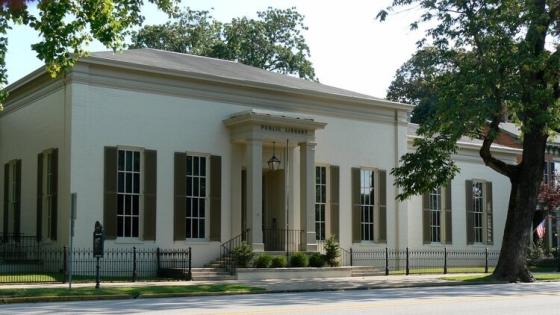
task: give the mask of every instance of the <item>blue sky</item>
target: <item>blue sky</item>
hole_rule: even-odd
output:
[[[312,61],[319,79],[323,83],[383,98],[397,68],[409,58],[416,48],[415,43],[423,36],[420,31],[409,32],[408,24],[418,12],[412,11],[405,11],[389,18],[387,22],[381,23],[375,20],[377,12],[388,5],[393,0],[347,0],[343,1],[315,0],[183,0],[182,6],[189,6],[194,9],[214,9],[213,14],[218,20],[227,21],[234,17],[243,16],[255,17],[257,11],[265,9],[269,6],[279,8],[296,7],[298,11],[306,17],[305,22],[309,29],[304,35],[310,47]],[[39,35],[27,27],[17,26],[8,34],[9,50],[7,55],[8,77],[10,84],[42,65],[29,46],[39,40]],[[151,5],[146,5],[143,11],[146,18],[145,24],[158,24],[166,21],[166,16]],[[88,48],[92,51],[107,50],[98,43],[94,43]]]

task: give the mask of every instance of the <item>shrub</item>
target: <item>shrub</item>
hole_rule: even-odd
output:
[[[322,267],[325,265],[325,261],[324,256],[318,253],[313,253],[309,258],[309,266],[314,267]]]
[[[269,268],[271,264],[272,260],[272,256],[266,254],[262,254],[258,256],[254,262],[254,267],[259,268]]]
[[[296,253],[290,257],[290,266],[293,267],[306,267],[308,264],[308,260],[307,256],[303,253]]]
[[[324,246],[325,252],[325,258],[324,256],[325,261],[330,267],[334,267],[338,266],[339,263],[337,259],[340,255],[340,247],[337,241],[336,240],[334,235],[331,235],[325,242]]]
[[[272,259],[271,264],[271,268],[285,268],[287,265],[286,257],[284,256],[274,256]]]
[[[232,255],[238,267],[240,267],[244,268],[248,267],[250,263],[254,256],[254,254],[252,246],[244,242],[242,244],[236,247],[232,250]]]

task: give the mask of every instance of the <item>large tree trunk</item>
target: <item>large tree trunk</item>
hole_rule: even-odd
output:
[[[532,231],[532,220],[537,204],[537,198],[543,175],[544,161],[546,142],[547,136],[538,131],[533,134],[526,134],[524,138],[523,147],[523,154],[522,161],[519,165],[516,173],[510,177],[511,183],[511,189],[507,217],[500,256],[494,275],[497,279],[512,282],[520,281],[525,282],[531,282],[535,280],[527,267],[527,255],[530,238]]]

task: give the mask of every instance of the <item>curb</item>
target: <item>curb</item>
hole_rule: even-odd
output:
[[[459,286],[493,284],[503,284],[500,282],[496,283],[480,282],[473,282],[467,283],[455,281],[446,283],[416,283],[392,285],[369,285],[355,287],[339,288],[298,289],[266,290],[255,292],[199,292],[172,293],[156,294],[144,294],[136,296],[123,294],[123,295],[69,296],[56,296],[0,298],[0,304],[32,303],[47,302],[60,302],[83,301],[116,300],[141,299],[144,298],[163,298],[186,297],[217,296],[242,295],[285,293],[322,292],[337,292],[365,290],[392,289],[419,287],[436,287]]]

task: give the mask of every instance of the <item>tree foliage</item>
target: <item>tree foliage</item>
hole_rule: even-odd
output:
[[[391,171],[401,189],[400,199],[427,192],[438,186],[442,186],[459,171],[451,156],[457,149],[457,141],[464,136],[483,139],[480,155],[486,165],[508,178],[512,185],[500,258],[495,274],[499,279],[531,281],[532,277],[526,267],[527,244],[543,171],[547,137],[560,126],[560,86],[560,52],[557,47],[560,36],[560,1],[553,0],[394,0],[392,5],[378,14],[379,20],[384,20],[396,9],[407,6],[414,6],[422,12],[420,19],[410,23],[413,30],[420,24],[428,21],[426,35],[418,44],[422,49],[410,63],[403,66],[390,90],[397,98],[408,95],[400,100],[418,104],[430,104],[430,117],[422,122],[418,130],[419,138],[415,140],[416,151],[403,155],[400,166]],[[521,162],[512,165],[493,156],[491,146],[500,131],[500,123],[506,112],[521,128],[523,139]],[[418,84],[417,95],[406,90],[415,88],[414,84]]]
[[[43,0],[39,1],[27,0],[13,0],[9,1],[0,1],[0,87],[2,91],[0,95],[0,102],[4,101],[7,95],[4,88],[7,83],[7,73],[5,59],[8,47],[8,33],[14,25],[26,25],[39,33],[41,37],[40,41],[30,46],[35,51],[39,59],[45,62],[47,71],[54,77],[70,69],[79,58],[86,55],[85,46],[95,39],[99,41],[107,47],[116,50],[123,47],[125,38],[132,27],[140,24],[145,20],[140,12],[145,0],[67,0],[57,1]],[[165,12],[170,14],[176,11],[177,0],[149,0]]]
[[[132,35],[132,48],[142,48],[146,47],[236,61],[245,64],[271,71],[298,76],[305,79],[316,80],[314,69],[309,59],[310,52],[302,32],[308,29],[304,23],[304,16],[298,13],[295,8],[283,9],[269,8],[265,11],[257,12],[257,19],[251,19],[246,17],[236,18],[226,23],[218,21],[207,11],[198,11],[187,8],[173,20],[161,25],[154,25],[146,26]]]

